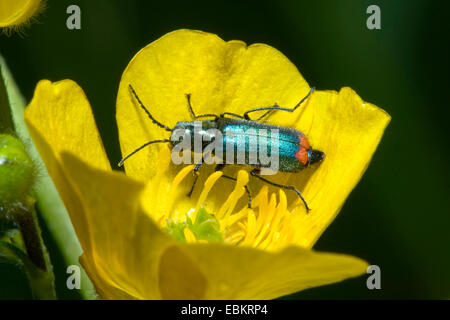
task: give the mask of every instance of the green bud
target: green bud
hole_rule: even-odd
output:
[[[21,203],[25,200],[35,180],[35,170],[33,162],[27,153],[22,142],[13,136],[4,134],[0,134],[0,216],[2,212],[7,212],[9,208]]]

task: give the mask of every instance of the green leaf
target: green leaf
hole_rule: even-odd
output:
[[[83,253],[75,233],[68,214],[65,208],[38,152],[32,141],[25,123],[24,118],[25,100],[21,94],[2,56],[0,54],[0,130],[14,130],[25,145],[28,153],[32,158],[34,162],[39,169],[39,178],[33,189],[33,195],[37,202],[37,206],[42,217],[47,227],[54,239],[66,265],[76,265],[81,266],[78,261],[79,256]],[[84,299],[96,299],[95,290],[92,284],[83,269],[81,268],[82,272],[80,293]]]

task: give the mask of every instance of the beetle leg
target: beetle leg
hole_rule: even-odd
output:
[[[251,120],[248,114],[252,112],[267,110],[269,111],[272,110],[278,110],[282,111],[293,112],[308,98],[315,89],[312,87],[306,96],[300,100],[300,102],[293,108],[285,108],[281,107],[276,104],[274,106],[257,108],[249,110],[244,113],[244,118],[248,120]],[[259,118],[262,118],[266,116],[266,114],[265,114]]]
[[[196,115],[193,110],[190,99],[191,95],[190,93],[186,93],[187,103],[188,101],[188,107],[190,112],[194,119],[205,117],[214,117],[216,120],[218,117],[218,116],[214,114],[208,114]]]
[[[191,189],[187,195],[189,197],[191,197],[192,194],[199,175],[198,172],[203,163],[204,162],[198,164],[197,163],[193,169],[193,172],[195,176],[194,177],[194,181],[192,185]]]
[[[221,163],[217,164],[214,170],[215,172],[219,171],[223,171],[223,169],[225,166],[225,164],[224,163]]]
[[[294,186],[288,185],[283,185],[272,182],[266,179],[259,175],[259,169],[254,169],[249,173],[253,176],[263,181],[264,182],[277,187],[282,188],[296,192],[296,193],[303,202],[308,213],[310,210],[310,209],[307,204],[307,203],[301,194]]]
[[[244,119],[244,116],[239,115],[234,113],[226,112],[220,114],[220,118],[224,118],[226,114],[227,115],[237,117],[237,118]]]
[[[259,121],[269,115],[273,110],[270,110],[266,111],[263,115],[256,119],[256,121]]]

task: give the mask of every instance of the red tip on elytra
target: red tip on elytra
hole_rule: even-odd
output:
[[[305,136],[299,136],[299,142],[300,146],[298,150],[295,154],[296,159],[301,163],[306,166],[308,162],[308,155],[307,150],[311,149],[310,148],[310,146],[309,142]]]

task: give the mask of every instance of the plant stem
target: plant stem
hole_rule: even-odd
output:
[[[46,263],[42,246],[42,240],[40,232],[40,229],[34,216],[34,212],[31,212],[22,207],[18,210],[16,210],[15,217],[23,238],[26,250],[31,261],[41,270],[46,271],[47,269]]]
[[[24,245],[27,252],[29,261],[34,265],[30,267],[30,263],[25,263],[27,260],[19,256],[23,263],[28,277],[33,294],[38,299],[56,299],[56,294],[54,284],[54,278],[53,269],[48,252],[43,241],[34,205],[34,198],[28,197],[24,204],[20,204],[14,207],[14,212],[13,216],[17,224],[23,239]]]

